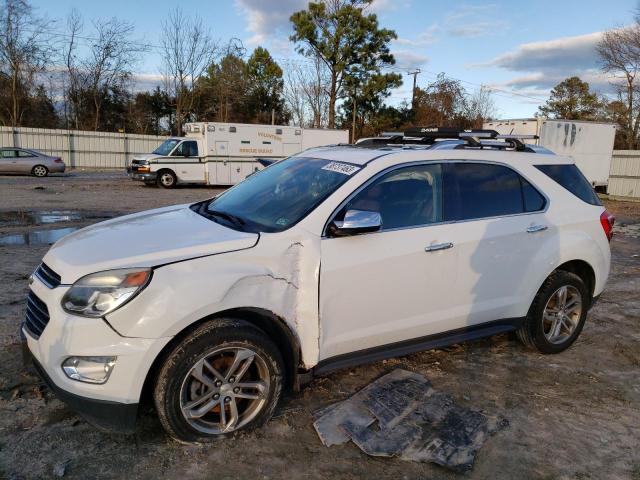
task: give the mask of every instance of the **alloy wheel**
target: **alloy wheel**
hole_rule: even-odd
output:
[[[43,166],[35,166],[33,170],[33,174],[37,177],[43,177],[47,175],[47,169]]]
[[[564,285],[559,288],[552,294],[547,303],[543,312],[543,332],[546,339],[553,344],[561,344],[570,338],[579,324],[582,312],[582,296],[580,292],[576,287],[569,285]]]
[[[270,377],[266,362],[259,354],[248,348],[232,347],[218,348],[207,354],[196,362],[183,380],[180,395],[180,408],[185,419],[194,428],[201,432],[214,435],[232,432],[242,427],[255,418],[266,404],[270,386]]]

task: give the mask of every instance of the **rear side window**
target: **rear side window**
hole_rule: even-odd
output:
[[[447,164],[445,178],[445,197],[444,202],[445,220],[467,220],[530,212],[540,210],[544,207],[545,199],[528,182],[512,169],[499,165],[466,163],[466,162]]]
[[[536,165],[536,168],[541,171],[560,185],[585,202],[589,204],[598,206],[602,205],[591,185],[575,164],[563,164],[561,165]]]

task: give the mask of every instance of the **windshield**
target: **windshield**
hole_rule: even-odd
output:
[[[203,204],[199,211],[203,215],[237,229],[255,232],[278,232],[287,229],[302,219],[361,168],[351,164],[321,159],[294,157],[276,163],[261,171],[254,174],[208,203]]]
[[[155,150],[151,153],[166,156],[170,154],[174,147],[178,144],[180,140],[178,139],[168,139],[165,141]]]

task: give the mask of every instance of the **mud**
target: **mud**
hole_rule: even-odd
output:
[[[143,410],[138,431],[134,436],[115,436],[96,430],[65,407],[22,364],[18,328],[24,313],[28,277],[49,247],[45,245],[0,245],[0,370],[0,478],[22,479],[49,478],[64,474],[64,478],[257,478],[305,478],[474,479],[512,478],[525,479],[640,479],[640,241],[634,228],[628,233],[621,227],[614,236],[612,273],[607,289],[590,314],[583,332],[573,347],[559,355],[547,356],[525,349],[508,334],[337,372],[315,380],[299,394],[288,394],[276,412],[275,418],[260,430],[209,445],[182,446],[166,438],[150,407]],[[314,411],[347,398],[376,379],[398,367],[426,376],[437,390],[448,393],[460,406],[482,412],[498,412],[509,420],[510,426],[488,440],[478,452],[472,472],[460,475],[433,464],[369,457],[351,443],[325,448],[313,428]],[[41,179],[26,177],[0,177],[0,212],[56,210],[82,212],[82,218],[45,224],[0,222],[0,235],[25,234],[35,231],[83,226],[99,220],[89,215],[107,211],[120,214],[177,203],[193,202],[214,196],[219,191],[209,188],[154,189],[129,181],[120,173],[75,172],[71,175]],[[607,207],[626,225],[640,225],[640,205],[609,201]]]

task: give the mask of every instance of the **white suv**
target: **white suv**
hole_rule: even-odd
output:
[[[87,227],[54,244],[32,277],[23,333],[38,370],[59,396],[97,425],[129,432],[134,427],[138,404],[148,393],[168,434],[183,441],[198,441],[261,425],[271,416],[284,388],[297,388],[311,377],[341,368],[514,330],[522,341],[544,353],[558,353],[573,343],[583,327],[588,310],[603,289],[610,269],[610,243],[613,221],[572,161],[511,140],[482,143],[476,135],[422,146],[338,146],[313,149],[274,164],[209,201],[136,213]]]

